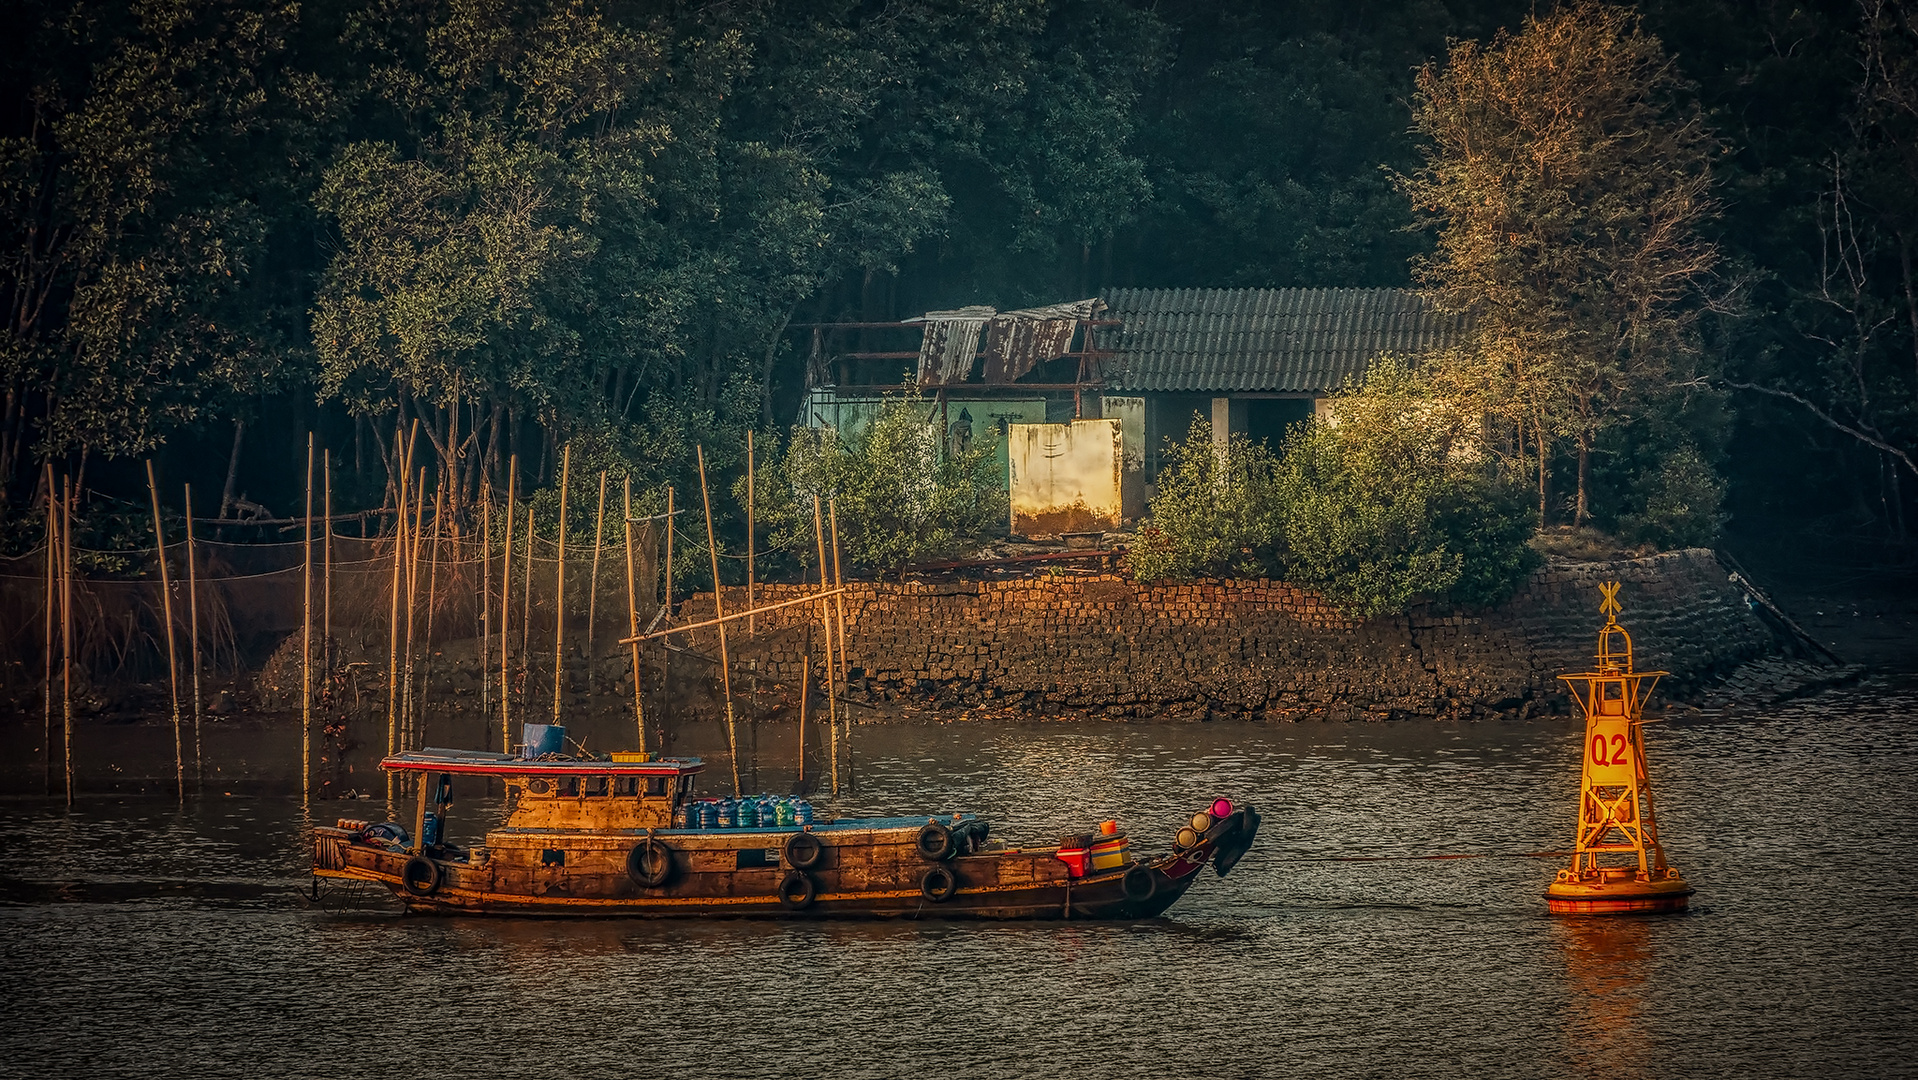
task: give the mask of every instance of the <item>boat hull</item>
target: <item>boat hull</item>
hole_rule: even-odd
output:
[[[925,858],[914,841],[926,818],[888,829],[819,829],[820,851],[812,865],[799,867],[789,858],[792,830],[694,832],[668,829],[632,836],[541,833],[532,835],[490,834],[483,858],[429,859],[414,853],[352,843],[346,830],[316,829],[316,877],[383,885],[413,914],[545,917],[735,917],[795,919],[874,918],[1018,920],[1135,919],[1158,917],[1181,898],[1222,843],[1249,843],[1250,826],[1242,813],[1215,827],[1199,844],[1166,858],[1075,876],[1053,848],[990,850],[938,859]],[[635,845],[661,843],[671,852],[672,870],[664,883],[648,887],[629,869]]]

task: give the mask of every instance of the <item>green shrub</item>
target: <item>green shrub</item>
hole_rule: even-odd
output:
[[[1621,514],[1618,529],[1629,540],[1654,544],[1661,548],[1708,546],[1715,542],[1728,516],[1722,510],[1726,484],[1694,446],[1686,445],[1673,452],[1660,466],[1642,477],[1638,488],[1644,504],[1641,512]]]
[[[1279,463],[1265,447],[1237,434],[1231,436],[1222,455],[1214,445],[1211,424],[1195,418],[1183,445],[1168,448],[1169,461],[1158,475],[1157,489],[1127,557],[1127,567],[1138,581],[1188,580],[1200,575],[1261,574],[1277,570],[1280,529],[1274,494],[1274,477]]]
[[[1523,495],[1498,480],[1467,438],[1471,420],[1431,394],[1418,374],[1394,360],[1376,362],[1365,383],[1334,398],[1329,419],[1315,419],[1287,440],[1278,474],[1277,507],[1283,526],[1284,567],[1289,581],[1316,588],[1345,613],[1368,616],[1400,612],[1419,598],[1486,605],[1505,598],[1538,560],[1526,543],[1536,524]]]
[[[927,422],[928,404],[919,398],[893,398],[849,443],[831,429],[794,428],[775,481],[761,485],[758,512],[769,531],[769,549],[786,553],[802,567],[817,563],[812,497],[836,500],[843,553],[856,566],[885,573],[913,563],[966,554],[986,535],[1005,528],[1007,509],[1006,487],[992,438],[976,439],[967,450],[941,457],[937,429]]]

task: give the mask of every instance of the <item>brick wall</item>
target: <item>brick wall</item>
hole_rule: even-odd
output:
[[[1541,568],[1509,602],[1488,611],[1415,610],[1411,615],[1358,621],[1340,617],[1311,592],[1269,580],[1206,580],[1180,585],[1143,585],[1112,575],[943,583],[850,583],[843,598],[852,695],[875,701],[907,699],[1010,706],[1048,714],[1191,718],[1244,713],[1271,719],[1471,715],[1565,708],[1556,674],[1588,668],[1600,620],[1598,581],[1621,580],[1622,623],[1633,635],[1640,667],[1672,671],[1664,691],[1681,697],[1711,677],[1778,646],[1709,550],[1693,549],[1634,560]],[[805,648],[819,656],[822,633],[812,604],[762,616],[750,641],[741,623],[728,632],[735,662],[779,682],[797,678]],[[761,586],[755,598],[761,604],[806,594],[810,586]],[[711,593],[681,604],[681,618],[711,617]],[[707,631],[695,635],[694,649],[715,655],[718,641]],[[744,607],[745,589],[728,587],[724,598],[729,612]]]

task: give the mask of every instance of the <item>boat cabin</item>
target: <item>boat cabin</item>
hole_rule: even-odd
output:
[[[481,776],[502,781],[507,791],[507,811],[502,830],[597,831],[672,829],[676,815],[692,798],[697,775],[705,766],[698,758],[638,760],[648,755],[616,754],[613,760],[528,760],[518,755],[426,747],[385,758],[381,768],[423,773],[413,832],[418,847],[443,845],[445,813],[452,796],[453,775]]]

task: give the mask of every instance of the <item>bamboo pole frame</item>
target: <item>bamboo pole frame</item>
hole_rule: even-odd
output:
[[[725,701],[730,760],[735,797],[742,793],[741,789],[734,707],[730,682],[730,663],[723,609],[723,599],[718,560],[702,446],[696,447],[713,584],[716,621],[720,650],[722,685]]]
[[[170,575],[166,564],[164,535],[155,479],[150,457],[145,463],[153,516],[156,540],[156,556],[159,567],[168,662],[172,718],[176,756],[176,784],[180,801],[184,803],[184,778],[182,732],[182,719],[179,694],[176,645],[174,633]]]
[[[562,716],[563,690],[565,604],[564,591],[566,537],[569,498],[568,491],[570,480],[570,441],[562,449],[562,474],[560,486],[559,532],[557,550],[555,601],[555,644],[553,686],[553,724],[559,724]]]
[[[203,723],[200,635],[197,608],[198,579],[197,572],[196,539],[193,530],[191,487],[189,483],[184,485],[186,557],[188,581],[189,639],[196,770],[196,780],[204,780]]]
[[[833,647],[833,627],[829,607],[823,595],[819,602],[819,617],[824,633],[826,694],[829,713],[831,790],[834,795],[838,795],[839,771],[839,727],[833,682],[835,665]],[[827,569],[823,519],[820,498],[816,493],[813,497],[816,542],[822,591],[827,580]]]
[[[603,527],[606,496],[607,470],[601,470],[599,477],[598,507],[596,515],[594,551],[589,579],[589,614],[586,635],[587,685],[591,688],[594,668],[597,587],[604,535]]]

